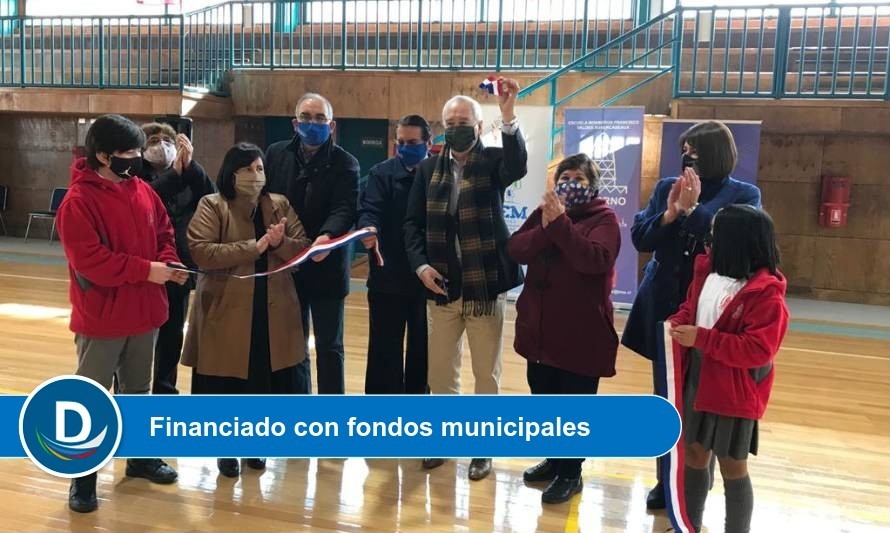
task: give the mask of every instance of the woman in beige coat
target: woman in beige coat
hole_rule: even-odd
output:
[[[305,358],[300,306],[292,277],[287,271],[265,277],[241,279],[227,275],[248,275],[273,269],[288,261],[311,244],[301,224],[285,196],[267,193],[261,150],[254,145],[242,143],[230,148],[225,157],[217,181],[219,193],[202,197],[187,232],[188,246],[195,263],[206,272],[199,277],[182,359],[184,365],[193,367],[192,394],[296,394],[296,365]],[[238,477],[240,469],[237,459],[218,459],[219,472],[228,477]],[[265,459],[247,459],[247,465],[258,470],[265,467]]]

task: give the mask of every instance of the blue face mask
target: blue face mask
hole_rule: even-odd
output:
[[[310,146],[319,146],[325,143],[329,138],[331,133],[329,124],[320,124],[309,122],[299,122],[296,128],[296,131],[305,145]]]
[[[397,146],[398,155],[406,167],[414,167],[427,157],[428,152],[426,144],[406,144]]]

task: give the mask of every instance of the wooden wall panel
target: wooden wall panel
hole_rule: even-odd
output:
[[[23,236],[28,220],[27,213],[34,210],[46,210],[49,206],[49,199],[53,188],[67,186],[70,180],[70,168],[72,161],[72,149],[79,144],[88,124],[79,124],[77,117],[61,115],[22,115],[0,114],[0,130],[6,133],[0,137],[0,168],[11,169],[0,176],[0,182],[9,188],[8,208],[5,216],[10,235]],[[225,152],[235,141],[234,123],[230,120],[195,119],[195,158],[214,179]],[[36,221],[32,231],[36,238],[48,236],[48,226]],[[139,124],[153,119],[154,115],[128,115]]]
[[[824,144],[824,135],[779,135],[763,134],[761,139],[759,159],[758,181],[769,181],[811,183],[815,183],[821,174],[822,168],[822,156]]]
[[[327,96],[332,100],[335,116],[355,118],[393,118],[409,113],[421,114],[433,122],[438,121],[444,101],[456,94],[465,94],[494,103],[496,99],[480,91],[478,85],[485,75],[477,72],[403,72],[239,71],[230,76],[234,116],[290,116],[298,98],[306,92],[318,92]],[[621,101],[619,105],[644,105],[649,113],[664,113],[669,109],[670,79],[663,78],[644,87]],[[573,106],[597,105],[646,76],[622,73],[567,103]],[[559,82],[559,95],[563,96],[593,80],[595,75],[587,73],[570,73]],[[544,88],[522,100],[522,105],[549,105],[549,89]],[[516,78],[522,86],[528,86],[546,73],[527,73],[503,73]]]

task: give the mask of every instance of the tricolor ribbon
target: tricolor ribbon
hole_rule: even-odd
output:
[[[376,234],[373,230],[365,228],[350,232],[327,242],[315,245],[305,249],[294,257],[278,267],[269,271],[247,275],[237,275],[229,274],[229,276],[241,279],[248,279],[258,277],[264,277],[294,268],[306,262],[315,256],[326,253],[345,246],[351,243]],[[168,264],[168,268],[199,274],[221,274],[221,272],[185,268],[177,265]],[[378,266],[384,266],[384,259],[379,249],[379,243],[375,243],[373,250]]]
[[[502,82],[498,77],[494,76],[488,76],[481,84],[480,82],[479,88],[493,95],[499,95],[503,93]]]
[[[657,325],[662,336],[662,342],[658,343],[658,354],[655,362],[656,382],[656,394],[665,398],[680,412],[681,420],[685,420],[683,391],[684,385],[682,348],[670,335],[671,323],[666,321]],[[685,439],[682,432],[680,437],[672,449],[665,455],[661,457],[661,478],[664,488],[667,515],[676,533],[694,533],[695,529],[686,513],[684,483],[685,453]]]

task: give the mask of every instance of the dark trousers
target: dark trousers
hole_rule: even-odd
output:
[[[424,394],[428,393],[427,380],[427,331],[425,294],[421,293],[411,296],[384,293],[368,290],[369,318],[369,334],[365,389],[365,394]]]
[[[527,380],[532,394],[556,394],[563,395],[596,394],[598,390],[599,378],[581,375],[544,364],[529,361],[527,367]],[[582,464],[585,459],[547,459],[557,465],[557,475],[566,478],[580,478]]]
[[[183,286],[167,282],[166,287],[169,309],[169,319],[159,329],[154,351],[152,394],[178,394],[177,383],[178,367],[183,345],[183,329],[186,321],[191,290],[188,284]]]
[[[312,394],[311,378],[311,367],[309,343],[310,329],[310,313],[313,334],[315,339],[318,394],[345,394],[343,331],[345,298],[319,298],[299,294],[302,311],[302,323],[305,340],[304,348],[306,357],[304,361],[297,366],[297,394]]]

